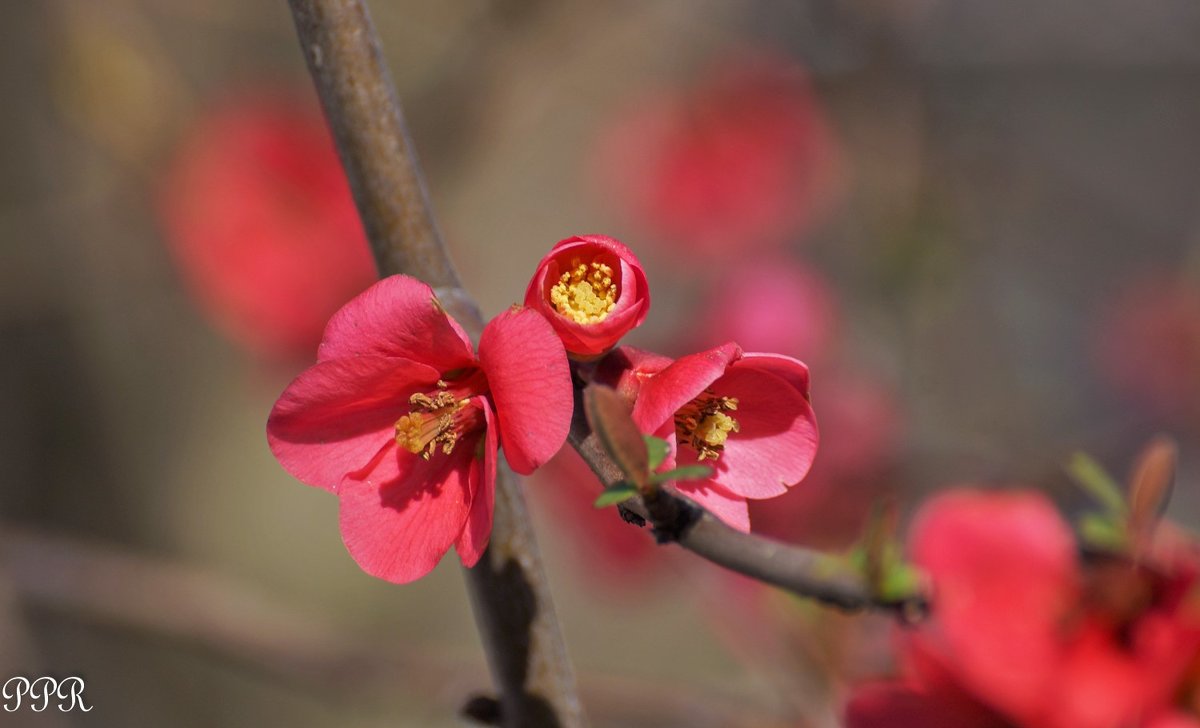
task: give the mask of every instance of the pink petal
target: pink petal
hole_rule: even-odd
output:
[[[469,475],[475,443],[469,439],[460,442],[451,455],[436,453],[427,461],[394,445],[371,469],[346,480],[340,491],[340,524],[343,540],[349,552],[362,569],[373,576],[395,583],[409,583],[429,573],[461,535],[470,510]]]
[[[704,352],[681,357],[644,383],[635,403],[632,415],[635,422],[644,433],[655,432],[673,417],[676,411],[700,394],[725,372],[726,367],[741,356],[741,349],[732,342]]]
[[[912,526],[911,550],[916,564],[928,572],[934,584],[934,630],[918,633],[934,654],[940,650],[944,660],[953,665],[960,681],[983,700],[1018,718],[1036,714],[1057,694],[1054,684],[1063,660],[1062,628],[1064,617],[1077,595],[1078,577],[1074,541],[1070,530],[1047,498],[1036,492],[989,492],[962,490],[940,496],[927,503]]]
[[[336,492],[344,476],[365,466],[385,443],[393,439],[395,421],[407,411],[409,394],[432,387],[438,379],[438,372],[428,366],[405,359],[363,356],[356,358],[320,362],[299,375],[283,392],[272,410],[267,423],[267,435],[270,448],[285,470],[304,483]]]
[[[678,492],[702,507],[734,529],[744,532],[750,532],[750,525],[748,505],[744,497],[730,492],[714,481],[700,480],[702,481],[682,481],[674,483],[674,487]]]
[[[810,386],[809,368],[805,363],[792,357],[771,353],[745,352],[739,366],[753,367],[758,370],[769,372],[789,382],[806,399],[810,398],[809,390]]]
[[[463,565],[469,568],[477,563],[487,547],[492,529],[498,444],[494,416],[485,398],[479,397],[473,401],[482,409],[485,419],[485,430],[482,453],[473,454],[470,472],[471,507],[466,524],[455,546]]]
[[[913,687],[900,682],[880,682],[866,684],[856,688],[847,707],[845,723],[846,728],[1009,728],[1009,724],[981,706],[954,696],[920,692]]]
[[[515,472],[529,474],[555,454],[564,442],[569,428],[573,409],[573,392],[567,359],[562,343],[548,322],[536,311],[526,308],[513,308],[501,313],[485,327],[480,340],[480,361],[487,376],[499,424],[500,438],[507,459]]]
[[[318,350],[318,361],[371,355],[407,358],[427,364],[443,372],[473,365],[474,359],[470,343],[461,328],[437,304],[431,288],[419,280],[404,275],[394,275],[379,281],[347,303],[330,319]]]
[[[754,367],[743,367],[739,360],[712,386],[717,395],[739,399],[738,409],[730,414],[739,422],[739,432],[729,434],[724,451],[715,464],[716,472],[714,479],[731,491],[748,498],[768,498],[781,495],[806,475],[816,454],[818,435],[815,418],[807,400],[785,380]]]

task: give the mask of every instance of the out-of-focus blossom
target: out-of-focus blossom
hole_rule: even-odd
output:
[[[700,346],[712,346],[725,341],[736,341],[747,350],[779,352],[803,358],[811,363],[830,354],[836,337],[839,314],[835,297],[821,276],[806,266],[783,257],[768,256],[721,271],[720,284],[704,291],[704,297],[698,303],[700,325],[695,327],[703,336]]]
[[[1142,277],[1116,295],[1099,326],[1096,350],[1101,372],[1115,388],[1152,415],[1170,417],[1194,416],[1200,413],[1200,286],[1166,274]]]
[[[557,243],[539,264],[526,290],[525,305],[542,313],[559,334],[568,352],[581,358],[594,358],[612,348],[625,334],[644,320],[649,310],[650,298],[646,276],[638,259],[629,248],[619,241],[602,235],[587,235],[568,238]]]
[[[749,507],[754,531],[785,541],[825,548],[846,547],[860,536],[875,499],[885,494],[890,486],[886,479],[896,460],[902,424],[897,405],[887,388],[869,379],[840,375],[821,381],[821,447],[802,488],[794,488],[777,498],[750,502]]]
[[[1152,553],[1138,564],[1118,555],[1081,563],[1071,530],[1044,496],[1031,492],[992,493],[964,490],[941,496],[928,503],[914,524],[910,543],[913,561],[928,573],[933,586],[933,618],[902,641],[909,674],[907,681],[868,686],[854,696],[848,709],[848,728],[873,728],[886,726],[953,725],[968,728],[1157,728],[1170,725],[1198,727],[1200,722],[1180,700],[1188,672],[1200,653],[1200,607],[1196,592],[1200,563],[1196,546],[1163,527]]]
[[[808,368],[800,361],[783,355],[746,353],[733,343],[678,359],[642,383],[632,412],[633,420],[643,432],[667,440],[671,449],[663,468],[700,464],[713,468],[711,479],[679,482],[673,487],[730,525],[746,532],[750,526],[747,499],[776,498],[805,477],[816,453],[818,441],[816,420],[808,400]]]
[[[560,341],[540,314],[527,308],[511,309],[497,316],[483,329],[477,357],[462,328],[446,314],[428,286],[407,276],[393,276],[379,282],[346,304],[330,321],[318,350],[318,362],[289,384],[271,412],[267,427],[269,445],[284,469],[303,482],[339,495],[341,531],[348,550],[365,572],[393,582],[409,582],[427,574],[453,545],[466,566],[475,564],[486,546],[491,530],[497,448],[502,445],[513,470],[527,474],[553,456],[565,439],[572,414],[572,392],[567,359]]]
[[[835,198],[840,187],[836,146],[806,72],[790,60],[765,54],[721,60],[695,88],[679,93],[659,92],[633,102],[599,143],[596,157],[599,177],[605,193],[656,240],[690,256],[738,256],[748,249],[781,244],[802,233]]]
[[[231,98],[206,111],[195,123],[171,161],[160,192],[161,214],[169,246],[194,297],[212,321],[227,335],[256,354],[274,358],[301,358],[317,344],[326,321],[338,308],[377,277],[349,189],[329,135],[313,99],[260,90]]]

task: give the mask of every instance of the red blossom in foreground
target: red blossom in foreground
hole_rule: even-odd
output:
[[[1116,296],[1100,323],[1096,350],[1101,372],[1115,388],[1152,415],[1174,417],[1200,415],[1200,287],[1168,275],[1146,276],[1127,287]]]
[[[815,456],[818,440],[816,420],[808,400],[808,369],[801,361],[781,355],[745,353],[732,342],[702,353],[682,357],[643,380],[631,415],[641,431],[668,440],[672,449],[663,468],[701,463],[714,469],[711,479],[675,483],[676,489],[733,527],[749,531],[748,499],[776,498],[804,478]]]
[[[953,725],[969,728],[1199,728],[1200,720],[1177,701],[1200,652],[1200,606],[1195,595],[1200,564],[1195,546],[1164,534],[1155,553],[1138,565],[1116,555],[1082,564],[1070,529],[1045,496],[1031,492],[991,493],[959,490],[928,502],[912,528],[912,560],[927,572],[933,585],[933,620],[902,639],[909,675],[907,681],[866,686],[855,693],[848,709],[847,728],[880,728]]]
[[[318,362],[289,384],[272,410],[266,429],[271,450],[284,468],[302,482],[332,491],[339,496],[341,533],[349,552],[367,573],[394,582],[410,582],[430,572],[452,545],[466,566],[475,565],[486,546],[491,532],[497,448],[501,444],[513,469],[526,475],[550,458],[565,440],[572,411],[572,392],[567,359],[557,335],[537,312],[516,307],[497,316],[483,329],[477,357],[461,327],[445,313],[426,284],[402,275],[380,281],[345,305],[329,322],[318,350]]]
[[[741,255],[749,248],[779,245],[805,229],[836,194],[838,170],[836,146],[805,71],[791,60],[762,55],[738,59],[723,59],[700,85],[682,93],[656,92],[631,104],[622,119],[602,137],[597,153],[598,176],[605,190],[630,217],[653,233],[652,237],[689,255]]]
[[[650,299],[646,276],[639,261],[630,249],[618,240],[600,235],[574,236],[561,241],[542,259],[526,290],[525,305],[542,313],[558,333],[567,351],[583,359],[594,358],[609,350],[631,329],[641,324],[649,311]]]
[[[233,97],[205,113],[189,133],[170,164],[161,192],[161,214],[168,243],[193,294],[215,324],[235,341],[259,355],[288,358],[306,356],[319,341],[324,324],[338,308],[377,277],[342,168],[315,102],[272,93]]]

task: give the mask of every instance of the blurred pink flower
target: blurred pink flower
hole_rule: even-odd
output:
[[[1174,703],[1200,650],[1200,610],[1195,591],[1200,560],[1196,548],[1163,528],[1158,550],[1145,562],[1137,565],[1117,555],[1081,564],[1070,528],[1042,494],[1026,491],[1001,493],[963,490],[946,493],[927,503],[913,524],[910,546],[913,561],[929,575],[933,588],[932,620],[901,639],[910,674],[905,682],[871,684],[855,694],[848,708],[847,728],[937,725],[957,714],[955,726],[1033,728],[1156,728],[1167,725],[1200,726],[1196,716],[1185,717]]]
[[[1200,415],[1200,287],[1174,276],[1164,273],[1144,276],[1119,291],[1100,321],[1096,346],[1097,357],[1101,372],[1114,387],[1152,415],[1171,417]]]
[[[228,98],[205,111],[182,141],[169,165],[158,200],[168,244],[194,297],[203,310],[226,335],[255,354],[275,358],[299,358],[313,349],[330,314],[377,278],[375,268],[339,161],[314,99],[261,89]]]
[[[538,312],[523,308],[509,309],[492,320],[482,332],[477,356],[461,327],[447,315],[427,285],[407,276],[390,276],[351,300],[330,320],[318,351],[318,362],[298,376],[278,398],[267,423],[268,443],[281,465],[300,481],[339,495],[341,533],[350,553],[365,572],[392,582],[410,582],[430,572],[453,545],[465,566],[475,565],[487,544],[491,531],[497,449],[501,445],[514,471],[527,475],[555,454],[565,439],[573,410],[570,372],[561,342]]]
[[[734,257],[750,248],[779,245],[804,232],[837,196],[840,187],[838,151],[806,72],[791,59],[765,54],[721,60],[695,88],[675,93],[658,93],[631,103],[618,122],[601,137],[596,154],[597,178],[617,206],[661,242],[687,254]]]
[[[846,547],[860,537],[874,501],[890,489],[888,475],[897,458],[902,425],[898,406],[888,389],[869,379],[840,375],[821,383],[821,447],[802,488],[794,488],[777,498],[750,502],[749,507],[754,531],[780,540],[823,548]]]
[[[839,313],[836,298],[826,282],[815,270],[784,257],[767,256],[763,258],[743,262],[722,271],[720,285],[706,288],[698,307],[701,325],[696,327],[703,339],[696,343],[703,348],[726,341],[736,341],[747,350],[779,352],[803,358],[811,364],[830,355],[834,345],[839,323]]]

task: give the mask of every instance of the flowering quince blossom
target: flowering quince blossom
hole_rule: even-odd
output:
[[[287,471],[306,484],[327,489],[339,496],[341,533],[350,554],[367,573],[394,582],[410,582],[429,572],[453,545],[467,567],[476,564],[490,537],[498,445],[502,445],[513,470],[526,475],[551,457],[565,440],[573,408],[569,369],[561,342],[540,313],[517,306],[497,316],[483,329],[477,356],[462,328],[444,312],[428,285],[399,274],[380,281],[346,304],[329,322],[318,350],[318,362],[295,379],[280,396],[268,419],[267,434],[272,452]]]
[[[770,54],[757,53],[719,60],[699,84],[683,91],[659,90],[635,101],[597,143],[595,174],[604,191],[631,219],[654,233],[653,238],[689,255],[737,258],[749,248],[777,247],[808,228],[836,199],[841,188],[838,150],[806,71],[792,60]]]
[[[525,305],[543,314],[560,336],[567,351],[583,359],[594,358],[612,348],[622,336],[645,320],[650,304],[648,284],[640,262],[630,249],[618,240],[600,235],[586,235],[568,238],[557,243],[539,264],[526,290]]]
[[[191,291],[204,311],[227,336],[259,356],[280,359],[307,357],[319,341],[326,321],[338,308],[376,279],[376,272],[345,176],[314,99],[261,90],[227,99],[203,113],[168,165],[159,200],[166,239]]]
[[[805,477],[812,463],[818,443],[817,423],[808,399],[809,379],[807,366],[795,359],[777,354],[745,353],[735,344],[729,343],[701,353],[685,356],[669,363],[643,357],[637,379],[641,379],[631,417],[642,431],[668,441],[672,449],[662,468],[701,464],[713,469],[711,479],[676,482],[674,488],[738,530],[749,531],[748,499],[776,498]],[[663,367],[652,374],[655,365]]]
[[[847,728],[910,728],[945,725],[966,728],[1200,728],[1194,696],[1183,692],[1200,655],[1200,608],[1196,592],[1200,563],[1195,546],[1161,525],[1150,553],[1138,565],[1117,554],[1080,564],[1071,530],[1044,495],[1033,492],[990,493],[967,490],[942,495],[927,504],[915,522],[910,543],[913,562],[925,570],[933,585],[932,620],[904,637],[901,643],[910,675],[907,680],[864,685],[850,699]]]

